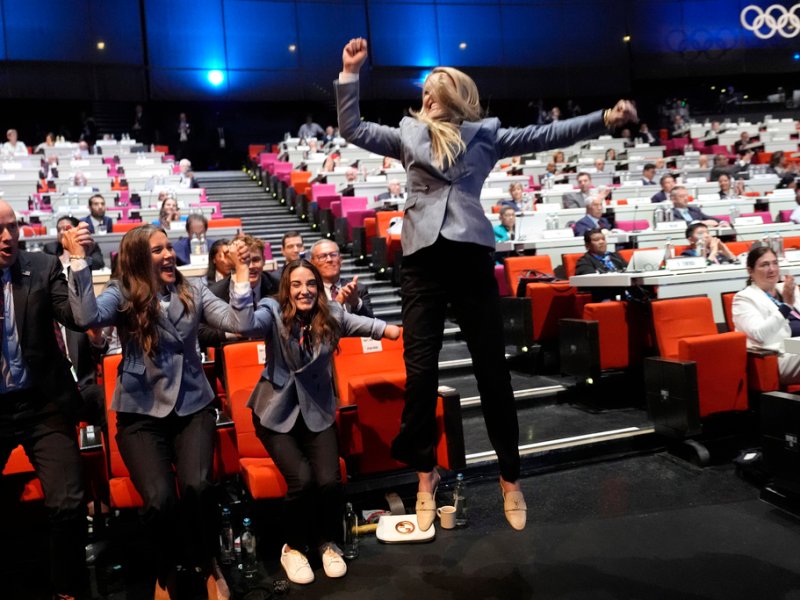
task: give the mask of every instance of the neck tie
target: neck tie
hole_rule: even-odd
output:
[[[332,284],[330,288],[330,300],[335,301],[338,294],[339,289],[337,285],[336,284]]]
[[[610,271],[615,271],[616,269],[611,259],[609,254],[605,254],[602,258],[604,264],[606,268]]]

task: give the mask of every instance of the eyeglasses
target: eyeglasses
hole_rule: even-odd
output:
[[[335,260],[341,256],[341,253],[338,251],[332,251],[334,252],[324,253],[318,254],[314,256],[314,260],[325,261],[331,260]]]

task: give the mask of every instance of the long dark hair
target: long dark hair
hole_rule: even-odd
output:
[[[133,228],[124,235],[120,244],[117,275],[124,300],[120,310],[125,318],[125,332],[138,342],[146,354],[154,355],[159,339],[157,325],[160,314],[158,292],[161,285],[154,274],[150,248],[150,238],[157,232],[167,233],[162,228],[147,224]],[[188,313],[194,310],[194,298],[189,284],[176,268],[176,292]]]
[[[216,277],[217,269],[214,260],[220,248],[231,243],[226,239],[219,239],[214,242],[209,249],[208,260],[208,267],[206,277],[208,282],[212,283],[216,281]]]
[[[752,271],[755,267],[757,261],[768,252],[775,254],[773,250],[769,246],[759,243],[753,245],[747,255],[746,264],[748,271]],[[752,285],[752,277],[748,276],[746,286]]]
[[[306,330],[306,335],[310,337],[310,343],[312,347],[323,343],[327,343],[333,346],[337,345],[340,335],[339,323],[332,317],[325,292],[322,278],[316,267],[304,258],[289,262],[285,267],[280,280],[278,295],[278,301],[281,311],[285,334],[288,338],[294,327],[298,325]],[[306,315],[298,312],[291,298],[291,275],[297,268],[305,268],[312,272],[317,286],[317,296],[316,301]]]

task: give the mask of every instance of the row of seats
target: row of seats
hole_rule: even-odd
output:
[[[383,340],[365,345],[360,338],[343,338],[340,343],[340,351],[334,355],[334,378],[340,405],[337,416],[343,479],[379,476],[406,467],[389,456],[391,441],[399,430],[405,384],[402,341]],[[214,467],[216,479],[237,476],[253,499],[279,498],[285,495],[288,486],[256,435],[247,402],[264,369],[264,342],[249,341],[227,345],[222,349],[225,378],[224,391],[220,395],[221,413],[230,415],[233,423],[218,425]],[[105,355],[102,365],[102,379],[106,398],[107,428],[103,436],[103,448],[106,459],[106,472],[101,474],[107,483],[109,505],[117,510],[142,506],[142,500],[131,480],[116,443],[116,417],[110,406],[122,355]],[[454,393],[440,395],[437,406],[437,462],[444,467],[455,469],[463,466],[465,458],[459,396]],[[25,479],[19,500],[28,501],[42,499],[41,487],[22,448],[17,447],[2,474]]]

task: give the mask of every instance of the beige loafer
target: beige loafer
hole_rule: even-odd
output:
[[[503,492],[504,506],[504,512],[506,519],[513,529],[519,531],[524,530],[526,523],[526,519],[527,509],[524,497],[521,491],[510,491],[508,492]]]

